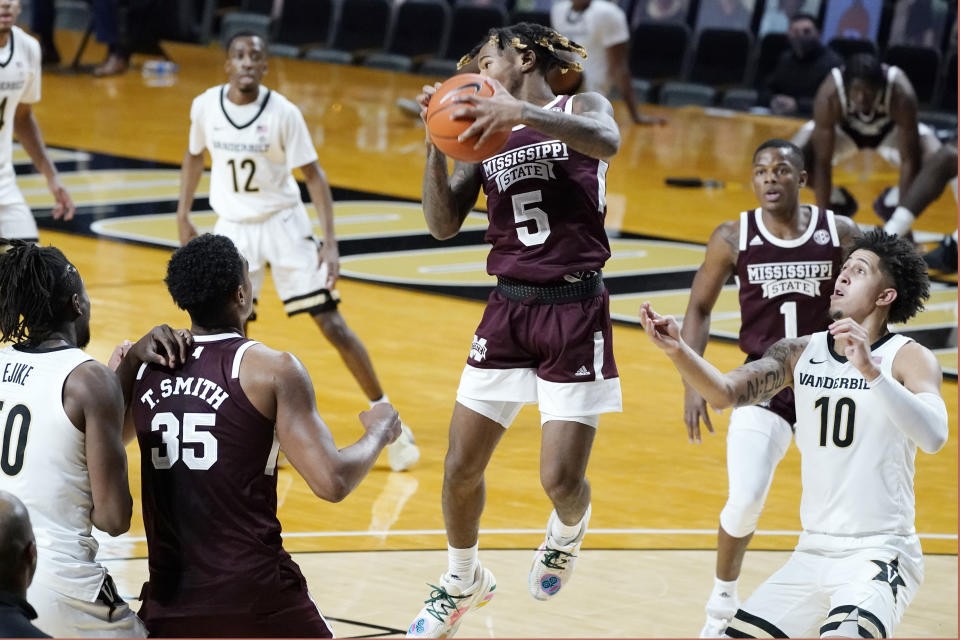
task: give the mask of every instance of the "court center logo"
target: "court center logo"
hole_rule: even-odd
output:
[[[792,262],[752,264],[747,266],[747,275],[750,284],[761,286],[764,298],[772,298],[792,293],[798,293],[812,297],[817,297],[820,292],[820,282],[833,280],[832,261],[808,261],[806,262]]]

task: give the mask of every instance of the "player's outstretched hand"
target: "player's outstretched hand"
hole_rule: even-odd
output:
[[[679,326],[673,316],[662,316],[656,313],[649,302],[642,302],[639,314],[641,323],[648,336],[658,347],[669,353],[679,350],[682,345]]]
[[[491,134],[500,131],[508,131],[522,122],[524,103],[511,95],[495,78],[486,78],[494,88],[494,94],[488,98],[465,93],[457,94],[453,101],[463,104],[463,108],[457,109],[451,115],[451,119],[474,119],[473,123],[458,136],[458,140],[462,142],[475,136],[479,136],[473,148],[478,149],[484,145]]]
[[[700,444],[701,440],[700,421],[702,420],[707,429],[711,435],[715,433],[707,408],[705,399],[691,387],[685,385],[684,406],[684,418],[687,430],[689,442]]]
[[[123,359],[134,344],[128,340],[124,340],[122,343],[116,346],[108,361],[107,365],[111,370],[116,371]]]
[[[193,344],[193,337],[190,331],[186,329],[174,329],[165,324],[154,327],[131,347],[130,352],[139,362],[157,364],[171,369],[176,368],[185,363],[189,347]]]
[[[834,338],[844,340],[844,355],[850,363],[854,365],[867,381],[874,380],[882,372],[871,357],[870,338],[866,329],[850,318],[846,317],[836,321],[829,325],[828,330]]]
[[[385,438],[385,444],[389,444],[395,441],[399,436],[401,432],[401,425],[398,413],[390,403],[382,402],[374,405],[370,410],[361,412],[359,416],[360,421],[367,432],[377,435],[383,434]]]
[[[47,183],[55,201],[52,211],[52,215],[55,220],[61,220],[68,221],[73,219],[75,212],[75,205],[67,191],[60,181],[59,177],[55,177]]]
[[[338,248],[335,243],[330,243],[324,242],[318,249],[319,266],[325,265],[327,269],[327,278],[324,287],[329,290],[333,289],[339,277],[339,255]]]

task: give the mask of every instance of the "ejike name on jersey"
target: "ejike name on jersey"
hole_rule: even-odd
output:
[[[813,297],[820,296],[820,282],[833,280],[833,270],[831,261],[808,261],[801,262],[767,263],[747,265],[747,273],[750,284],[761,286],[764,298],[772,298],[782,295],[793,293],[797,293]]]

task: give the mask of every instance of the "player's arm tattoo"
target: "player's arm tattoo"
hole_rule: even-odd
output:
[[[477,164],[456,162],[453,174],[448,176],[446,158],[441,152],[431,145],[428,149],[427,165],[425,169],[422,191],[423,197],[423,209],[428,228],[433,236],[441,240],[455,236],[476,200],[481,186],[481,181]]]
[[[736,369],[729,374],[734,380],[735,399],[734,406],[748,406],[769,400],[782,390],[793,384],[793,370],[797,360],[809,341],[809,336],[794,339],[782,339],[770,347],[761,359],[746,364]]]
[[[606,159],[616,154],[620,147],[621,139],[619,128],[613,117],[613,110],[608,100],[598,93],[588,92],[569,98],[574,101],[572,113],[543,109],[525,102],[522,114],[522,122],[549,136],[554,137],[580,152],[593,158]]]

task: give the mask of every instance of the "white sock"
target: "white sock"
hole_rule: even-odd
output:
[[[731,619],[735,614],[739,606],[739,601],[737,591],[737,580],[731,581],[725,581],[715,578],[715,582],[713,590],[705,608],[707,615],[711,617],[727,620]]]
[[[902,235],[909,231],[916,218],[916,216],[903,206],[898,206],[893,213],[891,217],[884,226],[884,231],[888,234]]]
[[[471,547],[462,549],[452,547],[448,543],[448,573],[444,578],[462,588],[468,587],[474,583],[476,569],[479,564],[478,555],[478,542]]]
[[[369,401],[370,408],[372,409],[376,404],[383,403],[389,403],[390,401],[387,395],[383,394],[381,397],[375,400]]]
[[[585,514],[575,525],[566,525],[558,516],[553,519],[551,526],[551,535],[555,542],[560,545],[567,545],[574,541],[580,534]]]
[[[955,244],[956,243],[958,242],[958,230],[955,230],[951,235]]]
[[[898,205],[899,199],[899,190],[898,186],[897,186],[890,189],[887,193],[885,197],[883,202],[886,206],[890,207]]]

